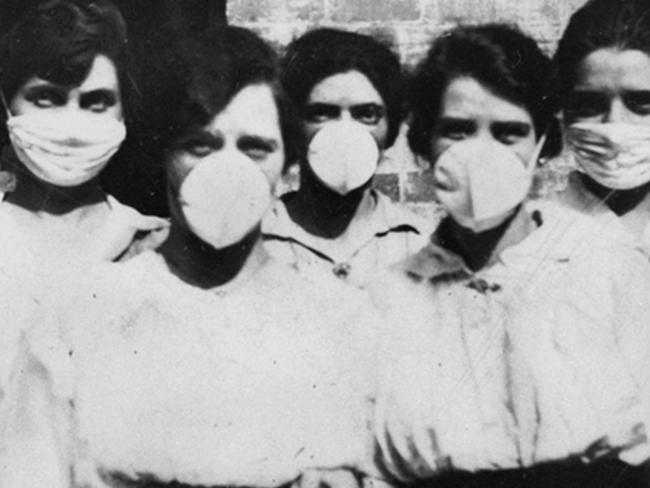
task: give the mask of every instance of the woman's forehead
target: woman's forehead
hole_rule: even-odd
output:
[[[236,94],[221,112],[217,113],[204,129],[211,132],[232,133],[245,133],[269,139],[279,139],[281,135],[279,113],[275,97],[272,88],[267,84],[253,84],[245,87]]]
[[[383,100],[381,96],[367,76],[356,70],[330,75],[314,85],[308,98],[307,103],[324,103],[345,106],[372,103],[383,105]]]
[[[451,81],[444,92],[441,102],[440,116],[454,118],[471,118],[531,122],[531,115],[525,108],[498,95],[472,77],[460,77]]]
[[[119,81],[116,66],[107,56],[100,54],[95,57],[92,63],[88,74],[78,86],[64,86],[69,91],[76,89],[82,93],[100,90],[107,90],[119,92]],[[63,88],[63,86],[35,75],[24,84],[23,88],[30,88],[38,86],[48,86],[55,85]]]
[[[650,90],[650,57],[645,52],[637,50],[622,50],[610,48],[596,50],[587,55],[580,64],[577,74],[576,89],[591,89],[614,90],[618,89],[639,90]]]

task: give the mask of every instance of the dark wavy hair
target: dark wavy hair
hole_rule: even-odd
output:
[[[650,3],[646,0],[591,0],[573,14],[560,40],[554,59],[559,75],[559,98],[563,103],[567,100],[573,89],[581,62],[591,53],[599,49],[610,48],[639,50],[650,56]]]
[[[278,109],[280,126],[285,149],[285,167],[297,154],[300,128],[291,103],[279,82],[279,61],[273,49],[252,31],[240,27],[228,26],[217,26],[204,32],[198,37],[180,42],[168,60],[164,75],[170,82],[166,84],[166,92],[158,94],[161,105],[159,109],[161,139],[167,150],[172,150],[178,137],[191,128],[205,126],[217,114],[224,109],[236,94],[249,85],[266,84],[271,87]]]
[[[355,70],[365,75],[370,81],[383,99],[387,112],[388,130],[386,147],[390,147],[394,142],[399,131],[399,127],[404,115],[404,76],[398,57],[390,48],[370,36],[328,28],[320,28],[308,32],[290,43],[283,60],[282,69],[282,83],[298,109],[304,107],[314,86],[329,76]]]
[[[8,104],[23,84],[35,76],[63,86],[77,86],[86,78],[97,55],[104,54],[116,65],[121,88],[125,87],[125,78],[127,71],[127,34],[125,22],[117,7],[108,0],[49,0],[38,2],[32,2],[10,29],[0,39],[0,86]]]
[[[503,24],[489,24],[480,26],[457,27],[434,40],[426,56],[417,67],[409,88],[409,95],[412,119],[408,135],[409,144],[412,150],[425,158],[429,157],[431,138],[437,122],[444,93],[451,81],[459,77],[471,77],[498,96],[524,108],[530,113],[537,135],[541,134],[553,125],[555,108],[547,95],[553,84],[554,77],[551,61],[540,49],[536,42],[515,27]]]

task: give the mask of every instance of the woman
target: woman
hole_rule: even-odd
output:
[[[320,291],[307,284],[295,270],[272,260],[261,243],[260,222],[271,202],[272,188],[279,179],[292,139],[289,113],[278,82],[274,53],[262,40],[243,28],[225,27],[204,33],[199,41],[188,43],[170,65],[169,76],[178,76],[177,96],[167,98],[171,118],[166,169],[171,217],[170,235],[157,252],[145,252],[123,264],[98,270],[97,279],[82,287],[71,303],[55,296],[58,328],[45,320],[24,336],[27,353],[12,380],[13,390],[4,402],[0,480],[14,487],[36,479],[49,487],[73,474],[75,486],[279,486],[294,482],[317,487],[319,479],[331,484],[354,484],[363,471],[369,438],[367,428],[370,396],[374,316],[361,299],[334,279]],[[44,317],[53,316],[52,308],[43,304]]]
[[[99,184],[99,174],[120,146],[126,134],[124,116],[127,108],[123,102],[126,83],[126,35],[124,22],[117,8],[108,1],[55,0],[46,2],[33,2],[0,41],[0,95],[7,117],[6,125],[11,143],[0,154],[0,164],[7,184],[0,191],[0,246],[3,250],[0,257],[0,287],[3,341],[0,347],[0,399],[2,394],[20,332],[20,322],[41,298],[45,288],[58,288],[64,275],[83,274],[92,265],[102,262],[123,261],[145,249],[157,246],[164,238],[168,225],[163,219],[144,216],[104,192]]]
[[[555,58],[560,78],[560,98],[565,129],[566,155],[576,169],[569,177],[568,189],[559,196],[560,203],[595,218],[591,225],[594,233],[608,232],[648,249],[650,241],[650,144],[650,40],[647,35],[650,25],[650,7],[643,0],[619,2],[599,0],[589,2],[573,15],[560,41]]]
[[[364,287],[373,274],[404,258],[422,246],[426,235],[426,224],[370,187],[382,151],[391,146],[397,136],[402,118],[403,78],[398,58],[385,46],[369,36],[326,28],[310,31],[290,44],[284,57],[283,85],[299,110],[305,140],[310,144],[300,158],[300,188],[296,191],[283,195],[281,201],[267,218],[264,225],[265,241],[270,252],[280,260],[305,269],[323,270],[357,286]]]
[[[642,256],[622,252],[605,241],[580,242],[580,236],[560,222],[580,217],[550,205],[525,202],[546,130],[552,124],[552,108],[543,102],[545,89],[551,78],[551,63],[531,38],[506,25],[459,27],[435,40],[416,72],[411,87],[413,119],[408,138],[413,150],[433,163],[436,196],[448,213],[432,236],[428,246],[395,267],[394,274],[373,286],[374,299],[392,325],[381,356],[386,364],[375,422],[379,463],[389,479],[404,483],[435,481],[486,486],[560,486],[569,479],[584,487],[604,473],[622,474],[627,486],[640,474],[622,461],[585,462],[624,451],[643,458],[648,449],[642,431],[646,418],[637,377],[629,366],[627,353],[618,344],[619,335],[647,334],[645,317],[650,283]],[[583,258],[585,246],[590,246],[590,259]]]
[[[123,100],[126,87],[126,34],[124,21],[116,7],[108,1],[55,0],[37,3],[23,14],[10,31],[3,36],[0,45],[0,89],[7,116],[7,127],[11,145],[2,152],[2,169],[14,175],[14,184],[7,188],[0,209],[3,248],[12,250],[3,254],[7,266],[19,262],[24,269],[32,264],[40,279],[49,268],[56,275],[71,268],[83,268],[97,262],[122,260],[159,241],[155,232],[167,227],[162,219],[143,216],[103,192],[98,179],[99,174],[120,146],[126,135]]]

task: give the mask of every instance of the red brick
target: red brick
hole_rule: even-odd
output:
[[[392,21],[412,21],[419,20],[422,14],[421,10],[420,1],[416,0],[330,0],[330,18],[335,22],[355,22]]]

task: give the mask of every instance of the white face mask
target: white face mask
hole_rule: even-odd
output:
[[[380,155],[379,149],[374,139],[367,129],[357,122],[344,122],[331,122],[317,132],[310,142],[307,159],[313,173],[326,187],[341,195],[345,195],[369,182],[376,170]]]
[[[191,231],[202,240],[217,249],[221,249],[239,242],[260,223],[272,201],[271,185],[262,171],[248,158],[239,154],[227,154],[218,152],[204,158],[196,165],[182,182],[178,196],[181,210]]]
[[[7,126],[12,144],[17,156],[27,169],[40,179],[54,185],[68,187],[80,185],[96,177],[119,148],[126,136],[126,128],[123,121],[111,118],[76,112],[64,113],[38,113],[8,117]]]
[[[438,200],[453,218],[462,226],[478,233],[496,227],[505,221],[516,207],[527,197],[532,181],[532,174],[538,156],[544,141],[543,137],[536,149],[531,162],[527,165],[511,150],[500,143],[473,139],[461,141],[450,146],[436,161],[434,169],[435,193]]]
[[[618,122],[616,123],[577,123],[570,126],[565,132],[566,143],[577,162],[580,170],[605,187],[617,190],[633,189],[650,182],[650,126]]]

